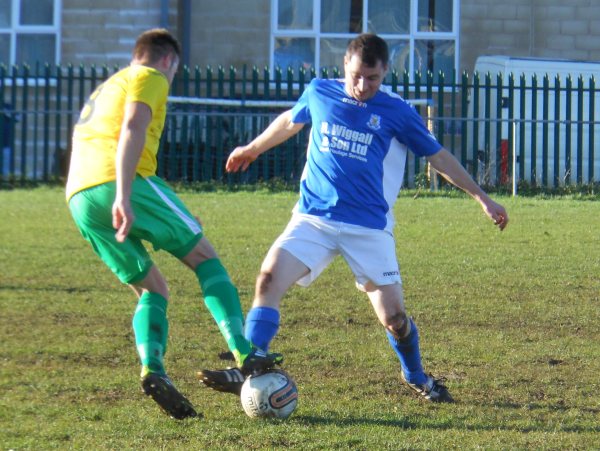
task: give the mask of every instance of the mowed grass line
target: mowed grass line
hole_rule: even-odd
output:
[[[440,406],[423,403],[400,384],[398,363],[364,296],[354,288],[351,272],[339,258],[309,289],[293,288],[284,301],[281,330],[272,347],[286,354],[285,368],[297,379],[301,401],[295,414],[285,422],[253,421],[244,416],[237,398],[203,388],[194,380],[197,368],[229,365],[218,358],[225,344],[203,304],[195,277],[168,254],[153,254],[171,287],[170,340],[166,361],[173,380],[204,415],[204,419],[176,422],[161,414],[153,402],[141,394],[131,321],[135,301],[129,289],[121,285],[93,254],[72,223],[60,189],[42,188],[0,192],[0,449],[475,449],[597,449],[600,430],[599,374],[600,370],[600,328],[598,314],[600,286],[599,202],[564,199],[501,198],[512,218],[508,230],[499,234],[471,199],[456,196],[416,198],[406,194],[398,200],[396,238],[408,309],[419,325],[425,369],[445,378],[457,404]],[[181,197],[204,222],[205,230],[238,286],[245,311],[250,306],[256,273],[269,246],[286,224],[297,195],[290,193],[183,193]]]

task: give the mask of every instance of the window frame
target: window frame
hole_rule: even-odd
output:
[[[453,13],[452,22],[452,31],[448,32],[428,31],[418,31],[418,0],[410,0],[410,6],[409,33],[405,34],[377,33],[386,40],[403,40],[408,41],[410,54],[408,71],[411,82],[414,81],[415,67],[415,47],[417,42],[426,40],[437,41],[454,41],[455,48],[454,57],[454,70],[458,73],[460,57],[460,0],[453,0],[452,9]],[[314,40],[315,46],[315,56],[314,67],[317,74],[321,72],[321,39],[350,39],[357,35],[353,33],[320,33],[320,21],[321,0],[312,0],[313,8],[313,21],[311,29],[278,29],[278,19],[279,13],[278,8],[279,0],[271,0],[271,6],[269,56],[269,63],[271,68],[275,69],[275,43],[277,38],[309,38]],[[368,21],[364,19],[368,16],[368,2],[377,0],[363,0],[362,23],[362,33],[368,32]],[[340,60],[338,68],[343,64]],[[393,66],[391,69],[400,69]]]
[[[61,24],[62,0],[51,0],[54,2],[52,24],[50,25],[20,25],[20,12],[21,0],[11,0],[11,24],[7,27],[0,27],[0,33],[4,35],[9,35],[9,61],[5,62],[12,66],[16,64],[17,40],[17,35],[24,34],[32,35],[43,34],[53,34],[55,37],[54,49],[55,51],[54,60],[47,62],[53,64],[59,64],[61,57]],[[28,64],[34,63],[32,62],[25,62]],[[0,64],[5,63],[0,60]]]

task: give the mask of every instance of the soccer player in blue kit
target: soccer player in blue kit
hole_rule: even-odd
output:
[[[504,208],[489,197],[475,182],[453,155],[443,148],[425,126],[422,119],[411,105],[381,85],[388,67],[389,54],[386,42],[375,34],[361,34],[349,43],[344,59],[345,78],[339,80],[313,79],[294,107],[278,116],[259,136],[246,146],[237,147],[230,155],[226,164],[227,172],[245,170],[259,155],[283,142],[297,133],[308,123],[312,125],[306,163],[300,184],[300,197],[288,226],[271,247],[263,263],[257,280],[253,305],[246,318],[245,335],[254,345],[266,351],[279,328],[281,299],[293,284],[308,286],[338,254],[345,259],[355,276],[357,288],[365,292],[386,332],[390,344],[400,360],[402,377],[408,386],[425,399],[434,402],[454,402],[443,383],[424,371],[420,354],[418,329],[405,310],[400,272],[395,252],[393,207],[402,184],[408,148],[419,157],[426,157],[433,168],[480,203],[486,215],[503,231],[509,221]],[[245,376],[236,368],[221,370],[201,370],[198,375],[204,384],[216,390],[239,394]]]

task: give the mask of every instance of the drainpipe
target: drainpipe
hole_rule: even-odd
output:
[[[169,0],[161,0],[160,7],[160,27],[163,28],[168,29],[169,27],[168,14],[168,6]]]
[[[180,36],[180,40],[182,47],[182,55],[181,64],[189,67],[190,62],[191,28],[191,0],[179,0],[178,15],[178,21]]]

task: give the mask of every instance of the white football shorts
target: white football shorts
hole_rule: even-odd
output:
[[[310,269],[310,273],[297,281],[297,284],[305,287],[311,284],[331,262],[336,256],[341,255],[349,265],[359,285],[363,286],[370,282],[378,286],[401,283],[401,278],[395,248],[395,243],[393,235],[386,231],[330,220],[326,218],[306,214],[294,213],[286,228],[273,244],[271,248],[282,248],[289,252],[301,261]]]

